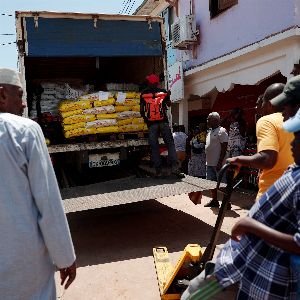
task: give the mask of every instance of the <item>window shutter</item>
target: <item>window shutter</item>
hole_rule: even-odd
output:
[[[218,0],[218,8],[219,10],[223,10],[228,8],[238,3],[238,0]]]

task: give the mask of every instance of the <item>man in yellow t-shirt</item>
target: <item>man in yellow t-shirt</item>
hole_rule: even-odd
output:
[[[227,162],[231,163],[240,167],[243,166],[260,169],[261,173],[259,179],[259,189],[256,200],[258,200],[263,193],[280,177],[290,164],[294,162],[290,148],[290,144],[293,139],[293,134],[284,131],[282,127],[283,123],[283,117],[281,113],[281,107],[275,107],[271,105],[270,100],[282,93],[284,86],[282,83],[275,83],[268,87],[264,93],[261,111],[263,116],[258,120],[256,129],[257,141],[257,153],[252,156],[239,156],[227,159]]]
[[[277,156],[275,164],[270,168],[264,168],[261,173],[259,177],[259,191],[257,195],[258,200],[262,195],[278,178],[282,176],[287,167],[294,162],[291,151],[291,147],[290,145],[293,139],[293,134],[287,132],[282,128],[283,124],[283,117],[281,113],[277,112],[263,117],[259,119],[256,126],[257,146],[257,152],[260,153],[264,151],[268,152],[272,151],[276,152],[275,156]]]

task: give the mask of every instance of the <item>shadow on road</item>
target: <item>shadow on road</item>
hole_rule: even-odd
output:
[[[233,205],[237,206],[241,209],[245,209],[249,210],[253,205],[255,202],[256,192],[250,191],[245,192],[242,190],[235,190],[232,194],[230,201]],[[211,195],[210,191],[203,191],[202,193],[204,196],[211,197]],[[218,193],[218,199],[220,204],[223,199],[223,195],[222,193]],[[237,217],[239,217],[234,214],[230,215],[226,214],[226,216]],[[216,210],[216,214],[218,214],[218,210]]]
[[[225,217],[238,218],[241,216],[235,211],[231,210],[227,210],[225,214]],[[211,210],[214,214],[215,215],[217,216],[219,214],[219,210],[221,209],[218,208],[210,208]]]
[[[205,248],[208,244],[213,227],[190,215],[178,210],[173,209],[154,200],[149,200],[142,202],[75,213],[76,214],[68,214],[68,218],[77,256],[77,262],[79,267],[108,263],[150,256],[152,255],[152,247],[160,245],[164,245],[168,247],[169,252],[173,252],[182,251],[188,243],[198,243]],[[226,234],[222,232],[220,234],[219,243],[223,243],[230,237]]]

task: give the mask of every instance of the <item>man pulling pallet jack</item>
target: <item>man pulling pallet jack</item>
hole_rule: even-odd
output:
[[[161,299],[204,300],[212,299],[214,295],[221,293],[223,289],[239,282],[239,288],[236,299],[241,300],[270,300],[281,299],[285,300],[300,299],[297,295],[297,277],[300,273],[299,268],[293,269],[291,262],[294,253],[299,259],[300,251],[299,213],[300,209],[300,109],[296,116],[284,123],[284,127],[287,131],[294,132],[295,138],[291,144],[293,155],[295,159],[295,164],[290,166],[281,178],[276,181],[250,210],[247,217],[243,218],[236,223],[232,229],[232,237],[225,245],[219,254],[215,265],[207,262],[211,260],[231,193],[234,187],[230,180],[224,195],[223,200],[210,243],[202,256],[200,245],[188,245],[175,268],[169,264],[166,247],[154,248],[154,256],[161,294]],[[229,165],[225,165],[221,170],[218,180],[218,189],[222,176]],[[278,96],[281,100],[290,97],[283,93]],[[220,299],[227,299],[225,292]],[[299,92],[300,90],[300,75],[299,77]]]
[[[231,196],[233,190],[240,184],[241,180],[234,185],[234,180],[228,180],[227,188],[220,188],[222,178],[230,166],[229,164],[225,164],[220,171],[217,186],[217,190],[224,194],[223,199],[211,238],[210,242],[203,254],[201,248],[198,244],[190,244],[186,246],[182,254],[175,267],[170,264],[167,247],[157,247],[153,248],[153,254],[161,297],[162,300],[179,300],[183,291],[188,287],[189,281],[199,275],[204,270],[211,272],[211,264],[206,264],[212,259],[218,239],[223,221]],[[237,169],[236,172],[232,172],[233,177],[236,178],[238,171]],[[182,298],[185,300],[188,298]]]

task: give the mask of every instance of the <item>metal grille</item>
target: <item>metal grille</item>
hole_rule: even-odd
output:
[[[112,206],[136,202],[170,196],[178,195],[192,192],[208,190],[216,188],[216,182],[185,175],[187,176],[182,179],[165,179],[143,178],[130,178],[105,182],[84,186],[65,189],[61,191],[64,202],[65,212],[67,213]]]
[[[175,23],[172,26],[172,35],[173,43],[175,44],[179,43],[181,38],[180,35],[180,23],[179,21]]]

